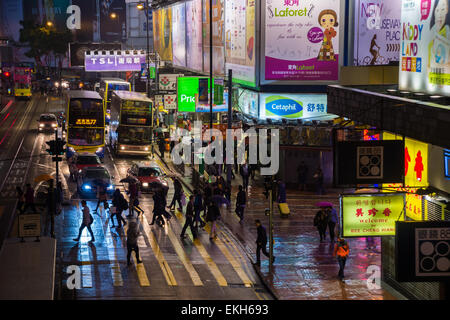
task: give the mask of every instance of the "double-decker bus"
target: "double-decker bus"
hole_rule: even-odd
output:
[[[136,92],[122,91],[114,91],[112,97],[111,112],[110,135],[110,145],[116,154],[150,155],[151,151],[153,118],[153,102],[144,94]]]
[[[78,90],[72,91],[67,92],[67,132],[66,136],[67,140],[67,158],[71,157],[76,153],[85,152],[98,154],[99,158],[104,158],[105,140],[105,111],[103,107],[103,102],[101,97],[97,92],[93,91]]]
[[[14,94],[16,98],[20,98],[31,99],[32,95],[32,69],[29,67],[16,66],[14,69],[14,78],[13,76],[14,84]]]
[[[103,105],[106,113],[106,117],[105,119],[107,125],[110,121],[110,110],[112,91],[118,90],[131,91],[131,85],[130,83],[118,78],[102,78],[100,82],[99,92],[103,100]]]

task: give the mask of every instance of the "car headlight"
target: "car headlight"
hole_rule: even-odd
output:
[[[114,187],[111,183],[109,186],[108,184],[107,190],[113,190],[114,188]]]
[[[68,149],[69,151],[74,153],[75,151],[76,150],[72,147],[68,147]]]
[[[85,185],[84,184],[82,188],[85,190],[91,190],[92,188],[90,185],[86,184]]]
[[[103,152],[103,147],[101,147],[97,149],[96,152],[96,153],[100,153]]]
[[[125,146],[121,146],[120,148],[121,150],[125,150]]]
[[[78,173],[82,173],[82,170],[78,170]]]
[[[142,185],[143,187],[147,187],[150,185],[147,183],[143,183]]]
[[[149,147],[145,147],[144,149],[145,151],[149,151]]]
[[[50,125],[54,128],[56,128],[58,126],[55,124]]]
[[[42,127],[40,128],[44,127],[44,124],[40,123],[42,124],[39,124],[39,127]]]

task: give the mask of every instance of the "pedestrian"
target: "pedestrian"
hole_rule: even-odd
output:
[[[74,241],[78,242],[81,236],[83,230],[87,227],[88,230],[91,236],[91,242],[95,242],[95,239],[91,226],[94,220],[93,216],[90,213],[90,211],[85,200],[81,201],[82,206],[83,220],[81,225],[79,229],[79,232],[78,237],[73,239]]]
[[[198,224],[200,224],[200,227],[204,229],[205,223],[201,218],[200,214],[203,210],[204,212],[204,207],[203,198],[201,192],[197,190],[194,190],[194,196],[195,194],[194,203],[194,210],[195,214],[194,223],[196,228],[198,228]]]
[[[323,173],[321,168],[319,167],[318,167],[313,176],[313,177],[315,180],[317,194],[319,194],[321,195],[325,194],[325,191],[323,187]]]
[[[159,143],[158,144],[161,158],[164,160],[165,156],[165,140],[163,135],[162,135],[159,140]]]
[[[16,186],[17,203],[16,210],[18,210],[20,214],[23,214],[24,212],[23,208],[25,201],[25,194],[23,190],[22,190],[20,186]]]
[[[176,202],[178,202],[179,207],[179,211],[183,212],[183,206],[181,200],[183,191],[182,188],[181,182],[176,178],[174,178],[174,195],[171,203],[167,208],[174,211],[176,207]]]
[[[301,191],[306,191],[306,182],[308,170],[308,168],[303,160],[301,162],[297,168],[298,179],[299,189]]]
[[[285,183],[281,180],[279,180],[278,183],[278,187],[277,198],[276,198],[278,203],[286,203],[286,196],[287,198],[286,192],[286,188]]]
[[[316,214],[314,218],[314,226],[316,226],[318,230],[320,237],[320,242],[323,242],[326,238],[326,231],[328,223],[328,215],[325,208],[323,206]]]
[[[48,228],[50,225],[50,236],[55,239],[54,226],[54,220],[56,208],[56,201],[55,190],[53,186],[53,179],[52,179],[48,181],[49,185],[48,190],[47,188],[46,207],[47,211],[46,213],[44,229],[44,235],[48,235]]]
[[[132,251],[134,251],[136,256],[136,259],[138,264],[142,263],[142,260],[140,259],[138,243],[137,242],[140,233],[139,230],[139,226],[137,222],[135,221],[130,221],[129,226],[127,232],[127,264],[128,266],[132,265],[130,260]]]
[[[100,203],[103,203],[104,207],[105,210],[109,209],[109,205],[107,199],[107,194],[106,189],[104,185],[100,184],[97,189],[97,197],[98,201],[96,207],[93,212],[96,213],[99,207]]]
[[[75,182],[77,179],[77,174],[78,174],[77,170],[78,170],[74,160],[74,157],[70,157],[68,160],[68,164],[69,168],[70,176],[69,178],[73,181]]]
[[[212,240],[217,237],[216,226],[216,222],[220,217],[220,210],[218,206],[212,201],[210,201],[208,205],[207,215],[206,216],[206,220],[207,222],[211,222],[211,227],[210,240]]]
[[[154,194],[153,197],[154,205],[152,222],[149,224],[152,225],[157,221],[160,226],[164,226],[165,223],[163,217],[164,215],[169,221],[171,217],[165,210],[166,206],[166,200],[165,193],[163,189],[157,189]]]
[[[376,247],[376,245],[374,237],[366,237],[366,249],[375,249]]]
[[[194,195],[190,195],[186,210],[186,214],[185,223],[181,232],[180,236],[183,240],[186,237],[185,234],[187,228],[190,227],[194,239],[197,238],[197,234],[196,230],[194,226]]]
[[[265,256],[269,258],[271,257],[267,251],[267,234],[266,230],[264,226],[262,226],[261,222],[259,219],[255,219],[255,224],[257,228],[257,237],[256,242],[257,246],[256,253],[256,264],[259,268],[260,266],[261,262],[260,255],[261,250]],[[274,263],[275,259],[274,255],[272,258],[272,263]]]
[[[337,223],[338,219],[337,212],[335,208],[331,207],[327,207],[328,225],[330,237],[330,241],[333,242],[334,242],[335,232],[335,227]]]
[[[240,185],[239,188],[236,199],[236,207],[235,211],[238,216],[240,219],[239,223],[240,222],[242,222],[244,218],[244,211],[246,204],[246,194],[244,190],[242,185]]]
[[[249,170],[248,165],[247,163],[243,163],[245,164],[241,165],[240,172],[241,175],[243,180],[243,186],[246,191],[248,189],[249,177]]]
[[[129,213],[127,217],[129,218],[133,217],[134,210],[133,210],[135,206],[135,202],[137,202],[138,196],[138,190],[137,183],[133,181],[129,183],[129,187],[127,193],[129,196]]]
[[[30,208],[32,209],[34,214],[38,213],[37,212],[34,202],[34,189],[30,186],[32,185],[28,183],[27,185],[26,183],[25,200],[25,205],[23,209],[24,214],[26,212],[28,208]]]
[[[127,224],[126,220],[122,217],[122,212],[127,209],[128,209],[128,204],[124,197],[118,188],[117,188],[114,193],[112,197],[112,203],[115,208],[114,212],[111,212],[111,220],[113,224],[113,228],[114,226],[114,222],[113,217],[115,216],[117,220],[118,224],[118,227],[121,228],[122,226],[122,221],[125,226]]]
[[[335,246],[333,256],[335,257],[337,254],[337,258],[339,265],[339,271],[338,276],[342,281],[344,278],[344,270],[347,258],[348,258],[349,252],[349,246],[347,242],[343,239],[339,237],[338,236],[337,242]]]
[[[62,210],[62,204],[64,200],[64,196],[63,192],[62,185],[61,181],[58,181],[56,189],[56,215],[57,215],[61,214]]]
[[[213,193],[212,187],[210,183],[206,182],[204,189],[204,201],[206,204],[210,202],[212,197]]]

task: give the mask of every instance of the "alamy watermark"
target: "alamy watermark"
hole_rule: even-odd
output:
[[[374,290],[380,290],[381,288],[381,270],[380,266],[376,265],[369,265],[365,273],[370,275],[366,281],[366,284],[369,291]]]
[[[259,129],[257,132],[253,127],[244,132],[242,129],[227,129],[225,141],[224,140],[222,131],[215,129],[207,129],[202,133],[202,121],[195,121],[193,129],[193,140],[192,142],[190,131],[178,127],[175,133],[175,140],[180,141],[187,138],[189,142],[184,141],[175,145],[171,153],[172,159],[175,165],[186,164],[192,164],[192,152],[203,155],[205,164],[209,165],[218,164],[235,164],[235,145],[236,147],[236,160],[237,164],[261,164],[261,175],[274,175],[278,173],[279,167],[279,129],[270,129],[270,134],[268,129]],[[200,157],[194,156],[194,164],[201,164]],[[202,144],[203,141],[209,141],[209,144],[204,148]],[[248,148],[246,148],[245,138],[248,138]],[[245,159],[246,150],[248,150],[247,159]]]

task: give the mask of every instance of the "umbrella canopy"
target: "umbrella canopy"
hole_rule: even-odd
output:
[[[138,181],[138,180],[131,176],[129,176],[120,180],[121,183],[137,183]]]
[[[333,207],[333,204],[330,202],[324,201],[322,201],[315,204],[315,205],[319,207]]]
[[[52,176],[48,174],[45,174],[37,176],[34,180],[35,183],[38,183],[42,181],[54,180],[56,179]]]

